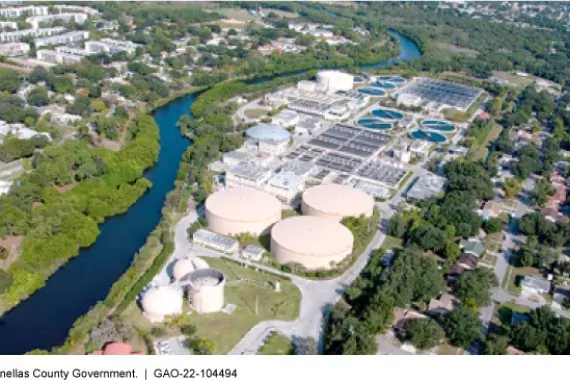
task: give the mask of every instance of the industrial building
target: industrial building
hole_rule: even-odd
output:
[[[162,286],[160,287],[152,287],[143,294],[141,302],[143,313],[152,323],[163,323],[168,316],[179,315],[182,313],[183,301],[183,290],[175,286]]]
[[[199,313],[211,313],[220,311],[225,306],[224,290],[225,282],[225,275],[219,270],[208,268],[194,271],[187,275],[184,280],[187,284],[187,292],[190,305]]]
[[[482,89],[437,79],[420,77],[414,79],[410,82],[394,93],[399,102],[409,105],[418,105],[425,102],[428,108],[439,110],[448,107],[457,109],[461,111],[466,111],[484,91]]]
[[[266,251],[263,248],[251,245],[246,245],[240,252],[240,254],[244,259],[252,261],[259,261],[262,259],[263,255]]]
[[[278,155],[284,152],[288,146],[291,138],[291,134],[280,126],[279,125],[260,123],[250,128],[246,132],[246,137],[249,143],[257,144],[259,151],[261,152]]]
[[[263,191],[251,188],[234,188],[220,191],[213,194],[208,197],[205,203],[205,214],[208,221],[209,228],[215,232],[224,235],[234,235],[242,233],[249,233],[255,236],[268,233],[272,225],[280,220],[282,207],[279,201],[273,196]]]
[[[0,42],[18,42],[23,38],[29,36],[35,37],[54,36],[66,30],[62,27],[54,27],[52,28],[30,29],[21,30],[10,32],[6,32],[0,33]]]
[[[11,57],[23,55],[27,55],[30,50],[29,44],[25,43],[14,42],[12,43],[0,44],[0,55],[5,56]]]
[[[443,191],[446,182],[445,178],[434,175],[424,175],[426,176],[419,177],[408,191],[405,196],[409,199],[415,199],[422,200],[434,196]]]
[[[36,48],[44,46],[52,45],[69,44],[76,44],[80,42],[89,38],[89,31],[73,31],[71,32],[65,33],[48,37],[41,38],[35,39],[35,44]]]
[[[347,217],[358,217],[361,215],[368,217],[372,216],[374,205],[374,199],[369,195],[357,189],[342,185],[331,183],[332,184],[321,185],[312,187],[305,190],[302,196],[302,211],[304,215],[320,216],[330,218],[334,220],[339,221]]]
[[[209,231],[205,229],[198,229],[193,235],[193,242],[196,244],[223,252],[228,253],[235,253],[238,251],[239,245],[237,240],[227,236],[220,235],[216,233]]]
[[[232,167],[227,170],[225,176],[225,182],[226,188],[246,187],[262,189],[265,184],[273,174],[275,172],[271,169],[254,162],[247,161],[243,161]]]
[[[314,117],[303,117],[295,126],[295,133],[298,135],[313,135],[324,125],[321,119]]]
[[[294,173],[285,171],[280,171],[269,180],[265,189],[269,193],[273,195],[284,204],[294,208],[296,208],[299,202],[299,197],[304,188],[304,182],[302,178]]]
[[[292,110],[283,110],[272,118],[273,123],[284,128],[288,128],[293,127],[299,123],[300,119],[298,113]]]
[[[331,219],[317,216],[299,216],[285,219],[275,225],[271,232],[271,250],[274,254],[277,262],[281,264],[300,264],[308,270],[330,269],[343,260],[352,253],[354,238],[349,229],[343,225]]]
[[[172,279],[175,281],[179,281],[191,273],[197,270],[209,268],[208,263],[201,258],[197,257],[189,257],[177,260],[172,267]]]
[[[391,194],[390,190],[383,186],[370,182],[362,180],[354,180],[354,188],[364,192],[371,196],[376,200],[385,200],[390,198]]]
[[[346,73],[334,70],[324,70],[317,73],[316,77],[317,83],[327,89],[326,92],[330,93],[334,93],[338,91],[348,91],[352,90],[354,83],[354,76]]]

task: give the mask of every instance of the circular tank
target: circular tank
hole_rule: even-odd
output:
[[[269,232],[272,225],[281,219],[281,203],[273,196],[263,191],[251,188],[234,188],[220,191],[208,197],[205,203],[205,215],[208,221],[208,225],[210,229],[217,233],[225,235],[234,235],[242,233],[249,233],[253,235],[261,235]]]
[[[194,271],[185,278],[188,282],[188,298],[191,305],[198,313],[211,313],[220,311],[225,305],[224,291],[225,281],[225,276],[221,271],[214,269],[208,268]]]
[[[317,82],[328,90],[328,92],[344,91],[348,91],[352,90],[354,82],[354,78],[352,75],[338,71],[332,70],[324,70],[317,73],[316,78]]]
[[[299,216],[285,219],[274,226],[271,235],[271,250],[274,254],[277,262],[281,264],[299,263],[309,270],[329,269],[352,253],[354,238],[350,230],[342,224],[328,218],[316,216]]]
[[[195,270],[207,268],[210,266],[204,260],[198,257],[193,257],[191,258],[183,258],[176,261],[173,267],[172,272],[172,277],[176,280],[180,280],[187,275]]]
[[[152,288],[145,292],[142,298],[141,303],[143,313],[151,322],[156,323],[163,322],[168,315],[178,315],[182,313],[182,307],[183,303],[182,298],[182,291],[178,288],[165,286]]]
[[[347,186],[335,184],[327,184],[311,187],[304,191],[302,198],[302,211],[304,215],[320,216],[330,218],[339,221],[346,217],[357,217],[361,215],[368,217],[372,216],[374,205],[374,200],[371,196],[360,190]]]

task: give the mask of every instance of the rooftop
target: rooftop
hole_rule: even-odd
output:
[[[222,247],[229,250],[230,249],[237,244],[237,240],[227,236],[220,235],[205,229],[198,229],[193,235],[193,240],[198,240]]]
[[[524,276],[520,283],[521,287],[528,288],[543,292],[548,292],[550,289],[551,283],[547,280],[540,277],[534,276]]]
[[[301,178],[297,175],[293,173],[289,172],[281,171],[270,179],[268,182],[270,186],[286,190],[295,190],[299,188],[303,182]]]
[[[468,253],[472,253],[478,257],[484,252],[484,247],[481,243],[477,241],[467,240],[461,240],[460,242],[460,246],[463,251]]]

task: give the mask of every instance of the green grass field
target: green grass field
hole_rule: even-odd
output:
[[[258,355],[290,355],[294,353],[294,348],[291,340],[277,333],[274,333],[269,336],[264,346],[259,350]]]

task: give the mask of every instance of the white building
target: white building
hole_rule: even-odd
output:
[[[8,18],[18,18],[24,15],[48,15],[48,6],[38,6],[30,5],[32,6],[18,7],[0,8],[0,16]]]
[[[89,15],[94,16],[100,14],[98,13],[100,12],[95,9],[88,7],[72,5],[54,5],[54,8],[61,12],[77,12],[89,14]]]
[[[446,182],[445,178],[430,174],[418,178],[411,188],[409,190],[406,195],[407,198],[412,199],[417,199],[422,200],[434,196],[443,191]]]
[[[35,37],[53,36],[66,30],[62,27],[55,27],[53,28],[29,29],[0,33],[0,42],[18,42],[24,37],[30,36]]]
[[[46,136],[50,141],[51,139],[50,134],[43,132],[39,132],[32,130],[28,128],[23,124],[8,124],[4,121],[0,121],[0,139],[3,139],[4,136],[12,135],[20,139],[29,139],[36,135],[42,135]]]
[[[250,162],[242,162],[237,165],[227,170],[225,180],[226,188],[239,187],[251,187],[261,189],[273,174],[273,170],[264,167]]]
[[[81,62],[85,57],[85,55],[74,54],[72,53],[53,50],[42,49],[36,51],[36,58],[39,60],[55,64],[62,64],[66,65],[71,64],[75,64]]]
[[[0,28],[4,29],[8,28],[14,30],[19,30],[17,22],[1,21],[0,22]]]
[[[299,205],[299,196],[304,188],[304,183],[301,177],[293,173],[281,171],[269,180],[265,189],[269,193],[273,195],[283,203],[294,208]]]
[[[49,45],[72,44],[76,44],[80,42],[89,38],[89,31],[74,31],[66,33],[49,37],[39,38],[35,40],[35,44],[36,48]]]
[[[125,51],[129,54],[133,54],[140,45],[129,41],[114,40],[112,39],[105,38],[98,41],[87,41],[85,44],[85,50],[92,53],[100,53],[113,54]]]
[[[41,16],[34,16],[26,18],[26,22],[28,22],[35,29],[39,28],[41,23],[49,23],[53,22],[57,20],[62,20],[65,22],[69,22],[73,21],[79,24],[83,24],[87,20],[88,16],[84,13],[62,13],[58,14],[54,14]]]
[[[545,294],[550,291],[551,283],[547,280],[540,277],[534,276],[524,276],[520,283],[522,290],[523,295],[530,296],[534,295]]]
[[[334,121],[341,121],[346,119],[350,117],[351,111],[347,105],[343,104],[335,104],[331,106],[330,107],[325,115],[325,120]]]
[[[237,240],[227,236],[222,235],[203,229],[198,229],[193,235],[193,242],[200,245],[223,252],[228,253],[236,253],[239,248],[239,244]]]
[[[315,117],[306,117],[299,121],[299,122],[295,127],[295,134],[300,135],[312,135],[316,134],[319,129],[323,126],[323,120]]]
[[[263,256],[263,255],[266,251],[262,248],[256,246],[248,245],[247,245],[240,251],[240,255],[245,259],[250,261],[254,261],[256,262],[261,260]]]
[[[276,115],[272,118],[272,123],[280,126],[284,128],[288,128],[293,127],[299,123],[300,119],[299,115],[296,111],[286,109],[282,111]]]
[[[30,49],[29,45],[25,43],[14,42],[12,43],[0,44],[0,55],[5,56],[13,57],[14,56],[26,55],[29,53]]]

